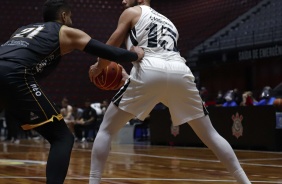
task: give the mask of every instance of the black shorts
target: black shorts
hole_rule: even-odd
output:
[[[53,102],[51,102],[41,89],[36,80],[33,74],[26,67],[19,64],[14,63],[0,60],[0,84],[1,88],[0,93],[0,103],[4,106],[5,110],[12,114],[18,121],[24,130],[35,128],[49,122],[51,122],[55,119],[62,120],[63,118],[58,109]]]

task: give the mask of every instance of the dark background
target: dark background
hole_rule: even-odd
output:
[[[191,62],[188,57],[188,52],[244,13],[248,11],[262,0],[179,0],[175,1],[167,0],[152,0],[152,7],[172,20],[178,28],[180,36],[179,43],[179,47],[181,55],[188,59],[187,65],[189,66]],[[267,84],[273,88],[281,82],[281,77],[282,69],[280,57],[240,62],[234,56],[229,59],[233,62],[220,62],[208,55],[194,65],[191,64],[191,68],[195,75],[197,80],[198,86],[205,86],[209,91],[211,96],[215,96],[219,89],[225,91],[231,89],[237,88],[242,91],[248,90],[259,91]],[[55,102],[59,103],[63,97],[67,97],[72,105],[74,103],[82,105],[85,99],[89,98],[94,102],[100,102],[104,99],[110,99],[115,93],[115,91],[104,91],[100,90],[90,83],[88,76],[88,67],[95,62],[96,58],[77,51],[63,57],[63,61],[58,68],[41,83],[43,89]],[[86,32],[92,37],[105,43],[116,27],[119,16],[122,11],[121,0],[68,0],[72,6],[72,16],[74,27],[81,29]],[[0,13],[0,44],[4,43],[15,30],[20,26],[34,22],[42,22],[41,8],[44,1],[34,0],[23,1],[21,0],[1,0]],[[125,65],[126,70],[129,71],[131,67],[131,63]]]
[[[208,109],[210,118],[216,131],[229,142],[231,146],[235,149],[257,150],[280,151],[282,150],[282,129],[276,129],[276,109],[272,106],[245,106],[243,107],[209,107]],[[206,147],[197,136],[189,125],[186,123],[179,126],[178,134],[174,136],[171,131],[172,122],[171,122],[168,109],[164,109],[160,110],[153,110],[150,115],[150,141],[152,145],[188,146],[197,147]],[[232,128],[234,124],[232,117],[238,114],[242,119],[240,123],[242,134],[238,138],[233,135]]]

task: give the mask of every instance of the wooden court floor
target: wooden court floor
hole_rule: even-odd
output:
[[[152,146],[148,144],[119,144],[113,143],[111,152],[102,179],[102,184],[199,184],[225,184],[236,183],[222,165],[208,149],[204,148],[176,147],[156,146]],[[45,183],[45,165],[48,154],[49,144],[41,140],[21,140],[19,144],[0,141],[0,184],[41,184]],[[265,184],[272,183],[278,183],[282,184],[282,152],[271,152],[235,150],[242,166],[253,183],[261,183]],[[82,143],[76,142],[74,146],[69,169],[65,184],[87,184],[90,164],[90,158],[92,143]]]

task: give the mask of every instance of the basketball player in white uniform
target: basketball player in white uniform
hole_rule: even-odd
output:
[[[110,150],[111,140],[114,134],[118,132],[130,119],[136,117],[142,120],[148,115],[155,105],[161,102],[169,108],[173,125],[179,125],[187,122],[199,137],[215,154],[239,183],[246,184],[250,182],[240,165],[237,158],[228,142],[219,135],[212,125],[206,110],[203,106],[199,93],[194,82],[194,77],[190,70],[185,63],[185,59],[181,57],[177,49],[178,31],[171,21],[151,8],[150,7],[150,0],[123,0],[122,2],[127,9],[121,14],[117,28],[110,38],[107,43],[114,46],[120,46],[124,41],[129,49],[131,45],[137,45],[142,47],[146,54],[140,63],[134,63],[129,77],[123,86],[113,99],[106,112],[93,146],[90,176],[90,184],[99,184],[105,163]],[[94,79],[104,67],[108,65],[109,61],[100,59],[95,65],[91,66],[89,73],[90,80]],[[124,78],[128,77],[124,72]]]

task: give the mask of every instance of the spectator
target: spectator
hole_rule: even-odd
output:
[[[6,135],[7,130],[6,127],[6,122],[4,109],[0,109],[0,138],[2,138],[2,136],[7,136]],[[3,132],[3,135],[2,134]]]
[[[65,122],[72,133],[74,133],[74,129],[73,125],[74,119],[72,115],[72,107],[69,103],[68,99],[65,97],[64,97],[61,103],[61,107],[60,111],[63,117]]]
[[[232,90],[230,90],[226,92],[224,96],[225,104],[224,102],[222,106],[225,107],[232,107],[237,106],[237,104],[234,99],[234,91]]]
[[[200,95],[203,101],[206,102],[208,99],[209,94],[208,93],[208,89],[207,91],[206,87],[201,87],[200,91]]]
[[[150,116],[149,114],[143,121],[139,120],[136,117],[135,121],[139,122],[137,123],[135,123],[134,130],[134,139],[137,141],[144,141],[148,140],[149,134],[148,130],[149,126]]]
[[[273,103],[276,98],[271,95],[271,91],[272,91],[271,87],[267,86],[265,86],[262,91],[260,98],[261,98],[260,101],[255,104],[256,106],[269,105],[273,105]]]
[[[94,131],[96,124],[97,118],[97,114],[95,110],[91,107],[91,103],[89,99],[86,99],[85,104],[85,106],[83,110],[82,117],[81,116],[80,120],[76,121],[76,123],[74,127],[75,132],[75,136],[82,142],[83,142],[86,140],[92,142],[93,142],[96,136],[96,135]],[[90,135],[90,133],[93,133],[93,136]]]
[[[101,105],[102,113],[104,115],[106,111],[107,107],[108,109],[109,104],[109,100],[108,99],[104,99]]]
[[[96,109],[97,116],[97,118],[96,125],[97,123],[96,130],[95,132],[98,132],[99,127],[103,119],[104,113],[105,115],[106,110],[108,107],[109,103],[108,99],[105,99],[101,102],[103,103],[95,103],[91,104],[91,106],[95,111]]]
[[[5,119],[7,127],[7,138],[6,136],[5,141],[13,142],[14,143],[18,143],[20,142],[18,138],[19,134],[19,128],[16,120],[11,113],[8,113],[10,112],[6,110],[5,113]]]
[[[257,102],[253,96],[253,93],[251,91],[247,91],[243,93],[242,97],[242,101],[240,105],[243,106],[253,106],[256,102],[257,104]]]
[[[76,141],[79,139],[76,136],[74,128],[75,124],[77,124],[78,121],[78,124],[80,120],[81,120],[83,112],[83,109],[77,106],[79,105],[75,104],[72,107],[72,112],[71,116],[73,117],[73,121],[69,122],[68,126],[71,130],[74,135]]]
[[[96,112],[97,116],[94,128],[94,135],[96,135],[99,129],[101,122],[102,122],[105,111],[105,108],[103,108],[103,103],[102,103],[96,102],[98,103],[92,103],[91,106]]]
[[[222,105],[225,101],[223,97],[223,94],[221,90],[219,90],[217,94],[216,101],[216,106],[222,106]]]
[[[238,106],[241,104],[242,100],[242,95],[236,87],[233,91],[234,99],[234,100]]]
[[[72,116],[74,120],[74,122],[75,122],[81,119],[83,113],[83,109],[77,106],[79,105],[75,104],[72,106]]]

